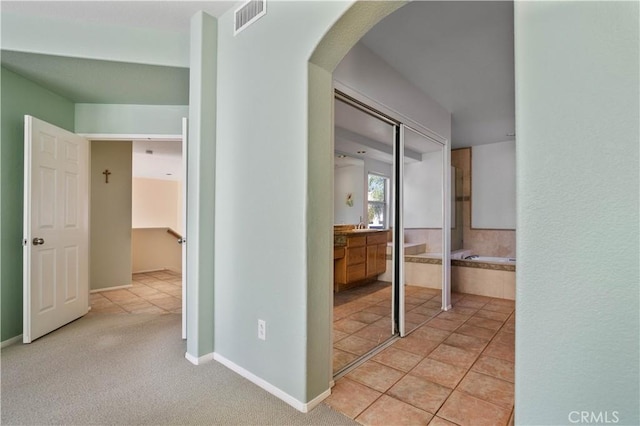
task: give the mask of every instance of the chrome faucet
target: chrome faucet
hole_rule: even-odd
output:
[[[357,226],[356,229],[366,229],[366,224],[364,222],[360,222]]]

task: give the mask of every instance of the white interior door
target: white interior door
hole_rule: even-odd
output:
[[[88,310],[89,211],[89,144],[86,139],[30,116],[25,116],[25,140],[24,218],[23,341],[28,343],[86,314]]]
[[[188,126],[188,119],[183,117],[182,122],[182,189],[181,193],[182,197],[181,203],[182,213],[182,237],[181,241],[182,251],[182,338],[187,339],[186,315],[187,283],[187,246],[186,242],[187,226],[187,180]]]

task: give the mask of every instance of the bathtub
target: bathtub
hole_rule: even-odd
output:
[[[515,300],[515,273],[516,265],[515,258],[501,257],[479,256],[473,259],[464,259],[464,257],[475,255],[470,249],[451,251],[451,281],[452,291],[457,292]],[[435,252],[423,252],[414,254],[405,254],[405,284],[422,287],[440,289],[442,284],[442,254]],[[387,268],[385,273],[378,278],[383,281],[392,281],[392,257],[389,250],[387,254]]]
[[[514,300],[515,298],[515,281],[516,259],[508,257],[474,256],[474,259],[465,259],[464,258],[452,260],[451,276],[452,290],[458,292]]]
[[[461,258],[456,260],[461,260],[477,262],[503,263],[511,264],[515,265],[516,260],[515,258],[503,257],[475,256],[469,259],[465,258]]]

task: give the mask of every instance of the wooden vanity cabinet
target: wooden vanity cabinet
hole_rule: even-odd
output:
[[[346,238],[346,245],[344,248],[344,257],[335,259],[334,284],[334,290],[338,291],[363,283],[375,280],[378,276],[386,271],[386,255],[387,237],[386,232],[372,232],[372,233],[349,235]]]

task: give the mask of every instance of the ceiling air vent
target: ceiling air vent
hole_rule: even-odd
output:
[[[234,36],[266,14],[266,0],[249,0],[237,9],[234,15],[235,19]]]

